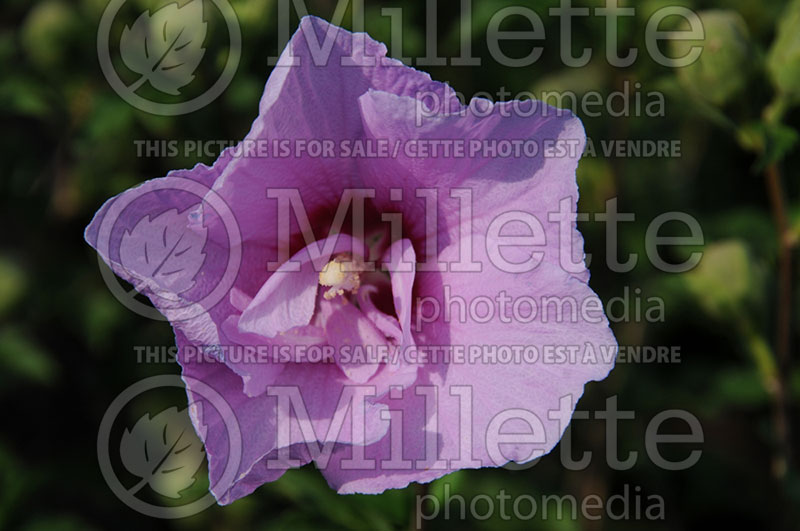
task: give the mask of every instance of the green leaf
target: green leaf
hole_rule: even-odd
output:
[[[796,145],[800,137],[794,128],[778,123],[767,125],[767,138],[766,149],[758,164],[757,170],[761,170],[768,165],[782,160]]]
[[[668,97],[679,101],[683,112],[689,115],[699,117],[710,122],[723,129],[728,131],[735,132],[736,128],[736,124],[721,110],[711,103],[693,94],[688,93],[689,97],[682,83],[672,76],[665,76],[653,82],[653,88],[664,93]]]
[[[744,20],[737,12],[726,10],[712,10],[698,13],[705,32],[705,40],[674,40],[670,42],[673,57],[682,57],[688,54],[692,47],[702,46],[703,50],[698,60],[687,66],[678,69],[677,76],[682,86],[696,97],[721,107],[743,91],[753,70],[754,56],[748,30]]]
[[[800,99],[800,0],[793,0],[786,8],[777,25],[776,36],[767,56],[767,69],[773,84],[779,92],[787,95],[796,100]]]
[[[61,67],[67,65],[70,61],[64,61],[70,41],[75,38],[79,30],[80,21],[72,6],[58,0],[51,0],[36,4],[23,23],[21,37],[23,48],[34,64],[47,73],[59,71]]]
[[[8,326],[0,330],[0,374],[21,378],[42,384],[48,384],[52,382],[57,372],[57,367],[48,353],[29,339],[18,329]]]
[[[13,262],[4,257],[0,256],[0,315],[4,314],[21,298],[25,291],[27,286],[27,278],[23,269]]]
[[[754,291],[753,281],[755,277],[747,249],[740,240],[729,240],[710,244],[706,247],[701,260],[696,268],[682,276],[689,291],[706,312],[718,318],[727,318],[737,313]]]
[[[48,90],[36,81],[21,76],[6,78],[0,82],[0,101],[4,101],[5,110],[27,116],[42,118],[52,118],[53,106]]]
[[[745,149],[759,155],[753,170],[760,173],[767,165],[781,161],[797,144],[800,137],[795,129],[786,125],[775,122],[751,122],[739,127],[737,131],[737,142]]]

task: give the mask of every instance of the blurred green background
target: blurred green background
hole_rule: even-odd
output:
[[[591,219],[580,224],[593,259],[591,284],[604,301],[627,295],[631,310],[637,298],[645,310],[656,296],[664,301],[664,319],[655,323],[632,319],[612,324],[620,344],[680,347],[680,363],[620,363],[606,381],[590,384],[577,409],[591,412],[604,408],[606,397],[617,395],[618,409],[635,411],[635,419],[619,423],[619,454],[638,450],[636,465],[619,472],[605,464],[605,423],[597,419],[576,421],[572,434],[574,456],[592,450],[594,457],[587,471],[567,472],[554,452],[526,470],[490,469],[458,472],[432,484],[427,492],[442,497],[445,486],[469,500],[480,494],[541,495],[611,496],[639,486],[643,505],[649,494],[664,498],[664,520],[502,519],[425,522],[425,528],[508,529],[703,529],[739,525],[753,529],[800,529],[800,480],[797,467],[797,407],[800,388],[797,355],[800,293],[796,244],[800,235],[800,154],[796,148],[800,90],[800,2],[732,0],[623,1],[637,13],[620,21],[620,49],[637,46],[640,57],[628,68],[612,68],[605,60],[606,20],[595,16],[574,19],[574,50],[591,46],[594,56],[586,67],[569,69],[559,60],[559,21],[546,13],[555,0],[528,4],[543,18],[547,36],[542,57],[530,67],[509,69],[490,59],[485,30],[494,12],[515,2],[483,0],[472,5],[472,53],[483,58],[482,67],[419,66],[468,97],[478,92],[572,91],[579,96],[591,90],[606,95],[638,82],[643,106],[655,90],[665,96],[663,116],[581,116],[598,152],[579,164],[580,212],[604,212],[606,200],[617,197],[619,211],[636,214],[636,221],[620,223],[618,257],[639,252],[639,264],[627,274],[613,272],[607,267],[605,225]],[[96,450],[97,428],[107,407],[122,390],[147,375],[179,373],[177,364],[137,364],[134,345],[173,345],[170,327],[129,312],[111,294],[101,278],[95,253],[82,240],[83,229],[103,200],[149,178],[214,157],[138,158],[134,140],[236,140],[248,131],[270,68],[267,58],[278,54],[277,0],[232,0],[243,34],[242,60],[232,83],[220,98],[199,111],[180,117],[151,116],[130,106],[112,90],[100,71],[96,49],[97,27],[107,0],[4,0],[0,20],[0,118],[2,125],[0,184],[0,427],[0,529],[350,529],[403,529],[414,525],[416,485],[377,496],[337,496],[312,467],[296,470],[228,507],[214,507],[187,520],[153,520],[128,508],[114,496],[99,472]],[[699,12],[707,34],[702,57],[691,67],[671,70],[654,62],[645,51],[645,24],[651,13],[667,5],[682,5]],[[669,211],[687,212],[699,221],[705,237],[701,265],[686,274],[662,273],[645,258],[645,231],[654,217]],[[699,447],[702,458],[688,470],[670,473],[654,465],[645,452],[645,429],[656,413],[671,409],[686,409],[701,421],[705,441],[675,450],[674,461]],[[403,54],[413,58],[425,55],[425,8],[423,2],[368,2],[366,30],[378,40],[389,41],[389,18],[380,17],[380,7],[403,7]],[[599,148],[600,140],[680,140],[680,158],[605,157]],[[218,75],[228,53],[225,27],[209,22],[206,55],[187,93],[204,90]],[[459,56],[460,11],[456,2],[438,3],[438,48],[444,57]],[[130,24],[145,9],[167,3],[132,0],[119,15]],[[308,0],[309,12],[331,20],[336,3]],[[519,40],[502,45],[508,56],[523,57],[532,45]],[[666,257],[678,263],[697,247],[672,247]],[[199,496],[207,487],[203,469],[187,496]],[[511,18],[501,28],[526,30],[525,19]],[[680,56],[691,43],[681,43],[670,52]],[[575,2],[594,8],[602,2]],[[164,392],[165,407],[174,396]]]

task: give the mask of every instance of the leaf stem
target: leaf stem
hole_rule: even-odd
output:
[[[790,370],[790,351],[792,283],[791,274],[792,250],[794,243],[786,211],[783,187],[780,171],[776,163],[770,163],[765,170],[766,184],[771,208],[776,227],[779,248],[776,311],[777,328],[776,333],[776,362],[778,367],[775,392],[776,422],[776,434],[778,438],[779,450],[785,460],[784,467],[788,467],[791,457],[791,449],[787,409],[788,409],[786,392],[788,375]],[[778,474],[780,478],[784,474]]]

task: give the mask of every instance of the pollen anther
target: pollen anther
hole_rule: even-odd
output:
[[[358,290],[360,286],[360,273],[363,269],[364,264],[362,260],[347,253],[338,256],[326,264],[319,274],[319,284],[329,288],[323,295],[326,300],[330,300],[339,295],[344,295],[346,291],[355,294]]]

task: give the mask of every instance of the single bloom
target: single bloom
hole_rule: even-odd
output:
[[[341,493],[375,493],[437,478],[455,470],[527,462],[549,452],[559,441],[587,381],[604,379],[613,366],[616,343],[583,263],[583,240],[574,223],[578,194],[575,172],[586,138],[579,119],[535,100],[494,103],[478,98],[464,105],[451,87],[387,57],[383,44],[306,16],[268,79],[253,126],[240,145],[225,151],[212,166],[199,165],[148,181],[107,201],[87,228],[85,237],[114,271],[147,297],[173,324],[194,427],[206,445],[212,494],[225,505],[280,477],[287,469],[314,462],[331,486]],[[225,417],[195,382],[213,389],[230,406],[235,418]],[[503,153],[501,146],[526,145],[521,153]],[[230,423],[236,423],[240,437],[231,437]],[[574,148],[548,151],[548,143]]]

